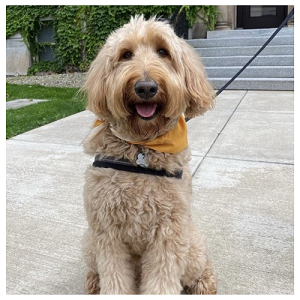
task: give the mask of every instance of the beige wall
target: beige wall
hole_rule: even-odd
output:
[[[219,12],[217,20],[216,29],[217,30],[227,30],[236,28],[236,6],[232,5],[217,5],[217,9]]]
[[[288,26],[294,26],[294,16],[293,16],[288,23]],[[288,13],[292,12],[291,11],[294,7],[294,5],[288,5]]]

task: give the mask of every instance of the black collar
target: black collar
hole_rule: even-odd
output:
[[[182,170],[178,171],[175,171],[175,173],[170,173],[164,169],[159,170],[142,167],[133,165],[130,161],[126,159],[122,159],[118,160],[116,158],[112,157],[100,158],[100,155],[96,155],[93,164],[94,167],[107,168],[111,168],[116,170],[145,174],[157,176],[174,178],[178,179],[182,179]]]

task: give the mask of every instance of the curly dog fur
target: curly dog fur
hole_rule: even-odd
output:
[[[126,159],[135,165],[138,154],[142,152],[146,155],[149,167],[157,170],[164,169],[171,173],[179,169],[183,170],[182,179],[147,175],[90,166],[86,173],[86,182],[84,190],[84,201],[89,227],[84,237],[83,251],[88,270],[86,278],[86,288],[88,294],[179,294],[184,287],[187,294],[216,294],[216,282],[203,238],[191,220],[191,208],[192,190],[189,166],[190,152],[188,147],[179,153],[163,153],[128,141],[138,142],[152,140],[172,130],[183,113],[190,118],[202,114],[213,106],[214,91],[206,78],[205,71],[197,53],[181,39],[176,36],[170,26],[153,18],[146,21],[141,15],[130,19],[129,23],[111,34],[91,66],[83,89],[88,93],[88,108],[96,114],[97,118],[104,121],[99,132],[84,145],[86,152],[93,155],[98,154],[102,157],[114,157],[118,159]]]

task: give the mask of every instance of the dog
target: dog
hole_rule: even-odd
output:
[[[86,289],[88,294],[179,294],[183,291],[188,294],[216,294],[216,279],[208,256],[204,239],[192,222],[191,213],[192,187],[189,169],[190,151],[187,144],[186,123],[184,117],[192,118],[203,114],[214,106],[215,92],[208,80],[199,56],[184,40],[176,36],[171,26],[166,22],[158,21],[155,17],[145,20],[143,16],[131,17],[130,22],[111,34],[90,67],[83,88],[87,95],[89,108],[96,116],[94,130],[84,145],[85,152],[96,156],[94,164],[87,169],[84,190],[84,204],[88,222],[88,227],[83,240],[83,255],[87,266]]]

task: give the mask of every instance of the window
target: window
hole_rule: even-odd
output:
[[[52,19],[53,18],[49,17],[41,20],[42,22],[42,26],[40,31],[37,37],[37,41],[40,45],[39,60],[42,61],[53,61],[55,60],[54,53],[54,45],[55,47],[54,38],[54,31]]]
[[[271,16],[276,16],[276,6],[250,6],[250,17],[254,17]]]

